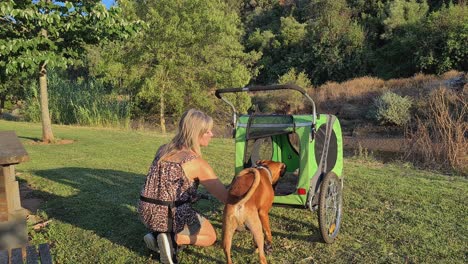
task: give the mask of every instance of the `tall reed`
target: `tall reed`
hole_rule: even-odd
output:
[[[424,109],[416,117],[416,124],[413,129],[407,133],[408,144],[406,146],[405,155],[407,159],[418,162],[424,166],[440,169],[448,169],[456,171],[468,176],[468,142],[466,136],[468,129],[468,124],[467,115],[468,107],[467,94],[442,87],[433,91],[427,100]]]
[[[52,122],[58,124],[73,124],[87,126],[122,127],[129,127],[131,114],[131,103],[128,97],[115,94],[104,86],[101,82],[95,80],[73,81],[66,80],[62,78],[57,74],[52,72],[48,77],[49,107]],[[37,86],[33,86],[29,92],[26,101],[26,107],[24,114],[26,120],[36,122],[40,121],[40,109]]]

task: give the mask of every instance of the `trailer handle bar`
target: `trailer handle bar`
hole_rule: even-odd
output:
[[[236,113],[237,111],[232,103],[225,98],[220,95],[226,93],[251,92],[263,91],[276,90],[286,90],[288,89],[297,91],[304,95],[311,103],[312,105],[313,123],[313,127],[315,127],[317,115],[316,117],[316,107],[314,102],[311,97],[307,94],[305,90],[299,86],[294,84],[280,84],[282,85],[253,86],[241,88],[233,88],[217,89],[215,92],[215,96],[220,99],[221,99],[229,105],[230,105],[233,110],[233,124],[235,128],[236,122]]]

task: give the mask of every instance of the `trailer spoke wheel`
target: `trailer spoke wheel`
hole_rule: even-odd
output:
[[[319,226],[321,235],[324,242],[329,243],[333,243],[338,234],[340,227],[342,212],[342,187],[340,179],[333,172],[329,172],[324,178],[321,184],[320,190],[318,215],[319,217]]]

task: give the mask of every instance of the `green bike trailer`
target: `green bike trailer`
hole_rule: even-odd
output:
[[[343,165],[343,140],[339,121],[336,116],[328,114],[317,114],[315,104],[305,90],[296,85],[285,85],[254,86],[242,88],[217,89],[215,95],[230,105],[233,111],[233,121],[235,144],[235,174],[237,175],[241,170],[255,165],[257,160],[264,159],[277,161],[285,163],[287,167],[287,172],[274,187],[275,192],[274,205],[299,207],[318,212],[320,233],[325,243],[332,243],[338,235],[342,213]],[[254,92],[278,90],[286,90],[301,92],[312,104],[311,114],[290,115],[286,114],[239,114],[231,102],[221,95],[225,93]]]

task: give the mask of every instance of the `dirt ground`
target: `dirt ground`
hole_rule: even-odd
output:
[[[364,148],[370,151],[374,151],[391,152],[399,153],[403,152],[403,149],[405,141],[404,138],[378,138],[362,137],[358,137],[344,136],[344,149],[358,149],[360,145],[364,150]]]
[[[25,183],[21,183],[19,188],[20,192],[20,196],[21,202],[22,207],[28,211],[27,213],[28,215],[32,215],[36,214],[38,209],[42,203],[42,199],[40,199],[36,197],[34,197],[32,193],[34,191]]]

